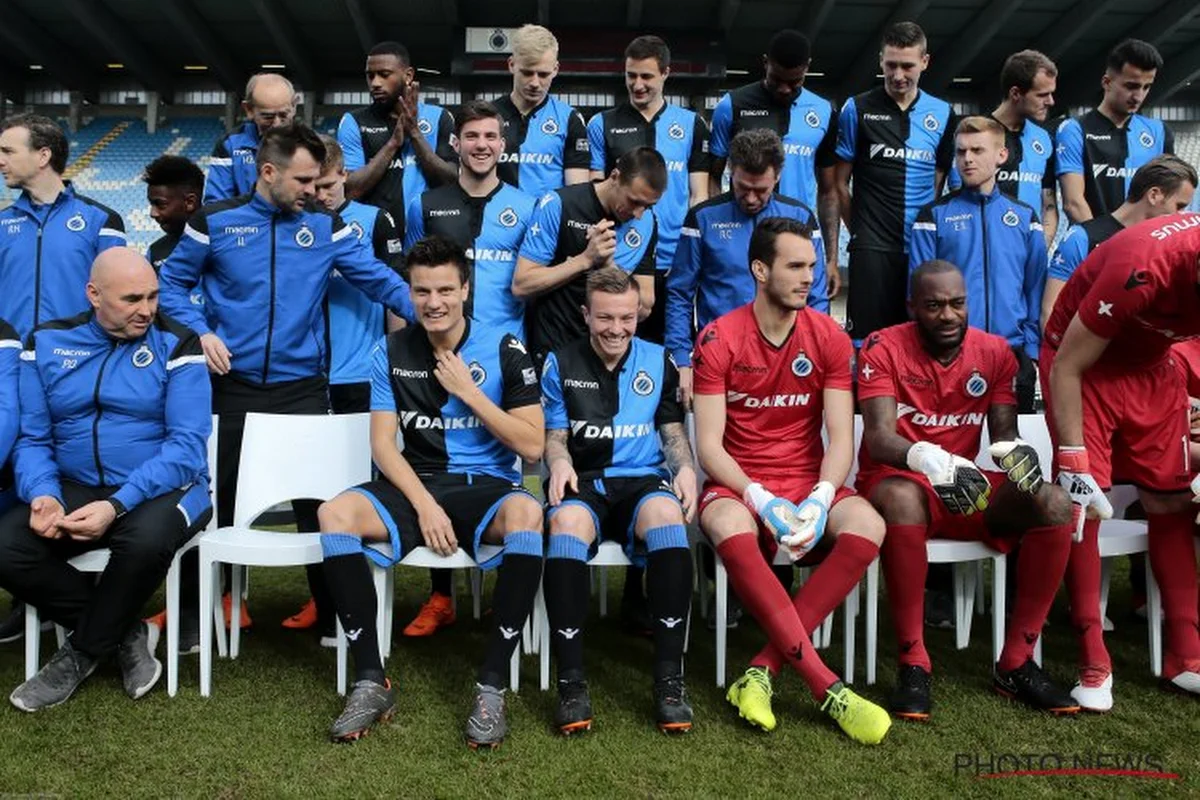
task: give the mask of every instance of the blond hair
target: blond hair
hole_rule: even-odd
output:
[[[558,42],[555,36],[545,27],[533,24],[524,24],[514,33],[511,39],[513,57],[520,61],[537,61],[548,53],[557,58],[559,50]]]
[[[955,135],[979,133],[991,133],[1003,144],[1005,140],[1005,132],[1003,126],[995,118],[978,115],[964,117],[959,123],[955,131]]]

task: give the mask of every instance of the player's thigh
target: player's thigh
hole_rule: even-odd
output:
[[[1113,474],[1147,490],[1147,494],[1173,495],[1188,490],[1191,481],[1189,422],[1189,400],[1181,378],[1172,364],[1165,363],[1143,373],[1129,376],[1122,381],[1124,405],[1118,424],[1113,453]],[[1157,506],[1171,505],[1171,501],[1156,502],[1152,497],[1151,503]]]
[[[543,512],[540,503],[530,494],[519,486],[515,486],[498,500],[494,514],[483,530],[482,541],[489,544],[502,544],[505,536],[510,533],[518,531],[532,531],[541,532],[543,528]]]
[[[994,486],[984,516],[988,530],[998,535],[1017,535],[1033,527],[1060,525],[1070,522],[1072,517],[1071,501],[1065,490],[1053,483],[1044,482],[1036,495],[1023,492],[1002,473],[984,472]]]
[[[829,512],[826,529],[827,533],[835,538],[845,533],[860,536],[878,545],[883,541],[886,529],[885,524],[881,516],[867,500],[857,495],[849,494],[834,502]]]
[[[634,521],[634,533],[637,539],[644,540],[649,530],[666,526],[684,526],[683,511],[677,498],[672,494],[656,492],[643,498],[638,505]]]
[[[740,499],[735,498],[729,490],[706,488],[702,497],[700,515],[700,528],[714,546],[735,535],[748,533],[757,536],[759,529],[758,520]]]
[[[864,488],[870,503],[878,512],[886,525],[927,525],[930,521],[930,501],[927,490],[917,479],[898,475],[892,475],[881,479]]]
[[[348,490],[321,504],[318,508],[318,519],[321,531],[326,533],[339,532],[351,533],[371,541],[382,541],[388,539],[388,529],[375,503],[367,493],[373,488],[369,483],[363,487]]]

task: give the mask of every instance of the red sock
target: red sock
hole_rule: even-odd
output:
[[[1154,576],[1161,593],[1165,630],[1163,675],[1169,679],[1184,670],[1184,661],[1200,659],[1200,634],[1197,613],[1197,581],[1193,535],[1193,521],[1191,512],[1170,514],[1146,514],[1149,530],[1149,556]]]
[[[765,631],[771,641],[801,676],[816,699],[823,700],[828,688],[838,681],[837,676],[824,665],[815,650],[786,592],[778,582],[758,548],[757,533],[749,533],[731,536],[719,544],[716,549],[728,573],[730,582],[745,607]]]
[[[898,661],[901,666],[916,665],[931,672],[931,662],[923,640],[924,592],[928,568],[926,544],[927,525],[888,525],[882,548],[882,566],[887,588],[888,599],[898,644]]]
[[[1017,584],[1019,590],[1012,604],[1012,614],[1007,629],[1005,643],[997,665],[997,670],[1003,672],[1016,669],[1032,658],[1035,646],[1066,569],[1071,552],[1073,524],[1067,523],[1062,525],[1031,528],[1023,535],[1017,566]]]
[[[801,622],[808,631],[817,629],[840,604],[861,579],[866,570],[879,552],[879,547],[869,540],[851,533],[843,533],[837,537],[831,550],[793,597],[793,604],[797,609]],[[776,673],[782,664],[782,658],[769,643],[750,663],[754,666],[762,666]]]
[[[1099,605],[1101,570],[1098,546],[1099,519],[1087,519],[1084,524],[1082,541],[1072,544],[1066,572],[1066,583],[1071,606],[1072,623],[1080,638],[1079,666],[1103,668],[1112,671],[1111,659],[1103,640],[1103,630]]]

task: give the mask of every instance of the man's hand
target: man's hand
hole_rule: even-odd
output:
[[[420,84],[416,81],[411,81],[405,85],[396,101],[396,109],[399,125],[407,136],[414,137],[421,135],[419,129],[419,114],[418,110],[420,91]]]
[[[469,368],[457,352],[445,352],[436,357],[437,363],[434,370],[434,375],[443,388],[452,395],[467,403],[468,396],[480,391],[471,375]]]
[[[34,498],[31,504],[29,523],[30,528],[39,536],[50,539],[62,538],[63,534],[58,525],[65,515],[65,511],[57,498],[47,495]]]
[[[753,509],[767,529],[777,541],[782,541],[784,537],[791,535],[798,526],[797,509],[789,500],[777,497],[757,483],[751,483],[745,489],[743,495],[744,502]]]
[[[1058,471],[1058,483],[1068,494],[1075,507],[1074,519],[1075,525],[1074,542],[1082,542],[1085,517],[1109,519],[1113,516],[1113,508],[1090,472],[1086,449],[1083,447],[1059,446],[1056,456]]]
[[[822,481],[816,484],[809,496],[798,506],[796,516],[799,524],[793,533],[779,540],[788,550],[789,557],[793,562],[798,561],[814,548],[824,534],[829,510],[836,493],[835,487],[830,482]]]
[[[425,545],[441,556],[451,556],[457,551],[457,539],[449,518],[442,507],[435,501],[431,497],[428,502],[416,508],[419,526]]]
[[[550,466],[549,481],[547,491],[547,496],[551,505],[556,506],[560,505],[564,498],[566,487],[569,486],[574,493],[578,493],[578,477],[570,461],[565,458],[557,458]]]
[[[673,479],[672,488],[682,507],[686,524],[694,519],[697,507],[698,498],[697,477],[695,471],[689,466],[683,466]]]
[[[679,380],[679,401],[685,409],[690,409],[692,405],[693,392],[694,382],[693,381],[694,375],[692,367],[678,367],[677,371]]]
[[[106,500],[99,500],[87,504],[63,518],[59,523],[59,528],[73,539],[77,541],[85,541],[97,539],[103,535],[117,516],[114,506]]]
[[[840,292],[841,288],[841,278],[836,258],[826,262],[827,294],[828,298],[831,302]]]
[[[616,239],[615,226],[612,220],[605,219],[594,225],[589,227],[586,234],[587,245],[582,255],[586,258],[593,267],[601,266],[613,258],[616,248]]]
[[[231,354],[221,339],[214,332],[201,335],[200,340],[208,368],[212,372],[219,375],[226,375],[231,370]]]
[[[971,515],[977,511],[982,512],[987,508],[991,488],[988,480],[974,463],[956,455],[951,454],[939,446],[924,441],[913,444],[906,454],[906,463],[912,471],[924,474],[943,503],[952,514]]]
[[[1012,441],[992,443],[989,448],[990,454],[995,461],[1007,474],[1009,480],[1016,485],[1019,490],[1030,495],[1036,495],[1044,483],[1037,452],[1032,446],[1020,439],[1016,439]]]

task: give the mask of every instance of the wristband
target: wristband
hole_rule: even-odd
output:
[[[1061,471],[1077,473],[1089,473],[1089,462],[1086,448],[1082,446],[1058,446],[1056,454],[1056,466]]]

